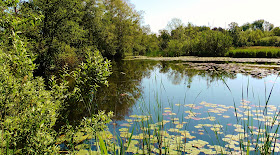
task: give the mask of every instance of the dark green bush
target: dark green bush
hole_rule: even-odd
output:
[[[33,61],[32,53],[28,53],[26,49],[25,44],[16,33],[12,32],[10,36],[13,49],[4,52],[0,47],[0,83],[0,133],[0,154],[59,154],[59,142],[64,142],[69,147],[69,153],[76,150],[74,146],[81,142],[76,137],[87,135],[94,135],[97,130],[102,130],[108,126],[104,125],[110,121],[111,114],[107,115],[100,113],[89,118],[82,120],[80,126],[71,126],[61,127],[58,131],[54,129],[58,118],[60,117],[60,112],[67,104],[67,98],[71,97],[81,100],[90,107],[93,104],[89,98],[96,90],[99,84],[108,84],[106,79],[110,74],[110,63],[104,60],[100,53],[96,51],[93,56],[89,52],[85,62],[81,64],[79,68],[71,73],[77,83],[72,91],[69,90],[65,78],[67,74],[63,75],[59,85],[53,75],[48,89],[43,78],[33,76],[33,72],[36,67]],[[59,138],[61,134],[66,135],[63,141]]]
[[[203,31],[196,37],[199,37],[195,40],[197,40],[194,50],[193,54],[199,56],[224,56],[224,55],[231,46],[232,44],[232,38],[227,34],[223,33],[219,31]]]

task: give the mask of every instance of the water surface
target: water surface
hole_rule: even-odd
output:
[[[200,71],[191,69],[184,65],[177,62],[143,61],[129,61],[113,62],[113,73],[109,80],[110,86],[101,88],[95,100],[98,105],[98,109],[113,111],[115,115],[112,122],[109,126],[111,132],[120,135],[123,139],[128,138],[129,132],[134,132],[133,141],[138,140],[145,139],[145,134],[149,133],[155,136],[156,131],[161,130],[166,132],[165,138],[170,141],[170,145],[172,146],[178,143],[176,137],[179,137],[181,143],[186,145],[190,143],[192,149],[197,149],[202,148],[215,150],[214,145],[218,145],[224,147],[229,151],[239,151],[239,145],[231,142],[226,138],[233,139],[237,142],[241,139],[234,139],[232,136],[244,135],[246,128],[252,128],[250,140],[252,142],[256,142],[256,136],[259,136],[260,132],[255,132],[267,125],[275,126],[276,123],[271,125],[271,118],[273,118],[278,110],[279,102],[280,85],[276,75],[271,75],[261,79],[241,74],[236,74]],[[203,146],[199,145],[194,140],[202,140]],[[159,148],[158,144],[153,143],[153,148]],[[139,141],[134,147],[139,148]],[[199,152],[203,154],[202,150],[194,150]],[[257,148],[251,146],[250,150]],[[274,127],[269,131],[273,132]],[[177,152],[179,148],[173,150]]]

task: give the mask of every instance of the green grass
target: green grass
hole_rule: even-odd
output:
[[[228,51],[225,55],[226,56],[238,58],[276,58],[280,57],[280,47],[273,47],[257,46],[254,46],[250,47],[245,47],[232,49]]]

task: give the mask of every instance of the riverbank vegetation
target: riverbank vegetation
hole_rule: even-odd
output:
[[[30,9],[28,14],[21,13],[23,12],[30,7],[28,3],[19,3],[19,1],[0,1],[1,10],[1,27],[0,72],[0,109],[1,107],[0,116],[0,154],[59,154],[63,149],[58,145],[63,143],[68,153],[74,152],[76,145],[81,142],[78,137],[89,135],[94,135],[97,131],[107,129],[106,125],[110,120],[112,113],[106,114],[100,111],[93,113],[91,109],[92,97],[95,93],[99,85],[107,85],[107,78],[111,73],[110,71],[111,65],[109,61],[104,59],[97,49],[85,50],[77,67],[71,69],[66,65],[61,68],[61,72],[58,77],[53,74],[42,72],[42,75],[50,78],[43,78],[35,74],[39,72],[38,68],[45,67],[46,71],[51,69],[51,63],[55,61],[58,53],[53,48],[54,43],[48,44],[50,37],[41,37],[32,36],[30,31],[37,31],[38,27],[34,26],[40,23],[44,18],[38,15],[33,15]],[[89,117],[81,119],[75,124],[68,123],[67,119],[68,115],[63,115],[68,106],[77,103],[82,103],[87,106]],[[65,44],[65,51],[74,52],[73,48]],[[32,33],[34,35],[46,35],[40,30],[43,34]],[[72,86],[69,85],[69,79],[72,79]],[[46,56],[43,60],[42,56]]]
[[[225,57],[226,56],[237,58],[279,58],[280,56],[280,48],[278,47],[271,46],[271,47],[256,46],[252,46],[250,47],[242,47],[230,49],[229,51],[225,53]]]

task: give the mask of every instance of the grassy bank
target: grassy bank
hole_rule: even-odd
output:
[[[237,58],[276,58],[280,57],[280,47],[274,47],[256,46],[251,46],[253,47],[249,47],[237,48],[229,50],[225,55],[225,56]]]
[[[232,48],[228,51],[222,55],[222,57],[226,57],[241,58],[279,58],[280,56],[280,47],[270,46],[253,46],[249,47],[240,47]],[[151,57],[157,57],[168,56],[165,54],[163,54],[167,52],[160,51],[156,51],[154,52],[146,53],[146,56]],[[202,57],[208,57],[207,52],[204,54],[199,56]],[[196,56],[198,55],[194,55],[192,56]],[[187,56],[186,54],[185,56]]]

